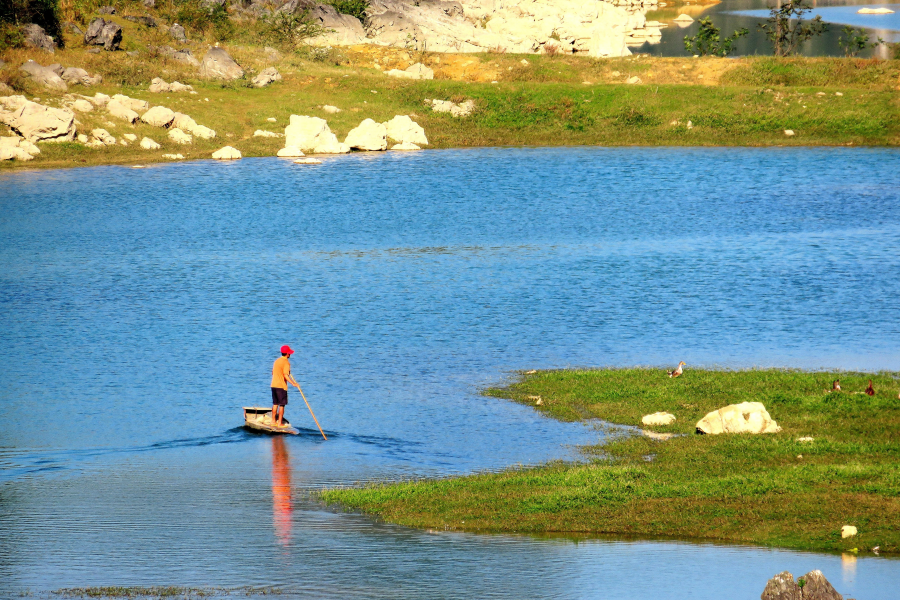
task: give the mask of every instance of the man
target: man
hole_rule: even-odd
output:
[[[295,352],[287,345],[281,346],[281,357],[274,362],[273,369],[273,374],[271,386],[273,406],[272,413],[272,422],[279,427],[284,427],[284,411],[288,401],[287,395],[288,387],[288,383],[293,384],[299,391],[299,386],[290,373],[289,356]]]

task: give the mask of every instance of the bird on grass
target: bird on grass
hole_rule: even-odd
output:
[[[840,392],[841,390],[840,384],[839,380],[834,380],[833,383],[832,387],[830,390],[826,390],[826,392],[830,393],[831,392]]]
[[[865,394],[869,396],[874,396],[875,392],[873,387],[872,380],[869,380],[868,385],[868,386],[865,390]]]
[[[677,377],[683,374],[683,367],[686,363],[680,361],[675,370],[671,371],[667,371],[668,376],[671,378]]]

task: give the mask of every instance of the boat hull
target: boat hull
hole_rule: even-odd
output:
[[[271,413],[271,408],[267,407],[243,407],[245,420],[244,427],[257,431],[274,434],[287,434],[298,435],[300,431],[290,426],[288,419],[283,419],[285,426],[279,427],[272,422]]]

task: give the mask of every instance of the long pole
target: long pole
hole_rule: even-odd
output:
[[[324,439],[327,441],[327,437],[318,422],[315,415],[312,410],[310,405],[304,395],[301,388],[298,385],[297,388],[300,392],[312,416]]]

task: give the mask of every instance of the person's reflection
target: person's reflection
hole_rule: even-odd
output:
[[[290,459],[283,436],[273,436],[272,441],[272,481],[273,503],[273,518],[275,533],[278,540],[283,546],[288,546],[291,538],[292,512],[290,469]]]

